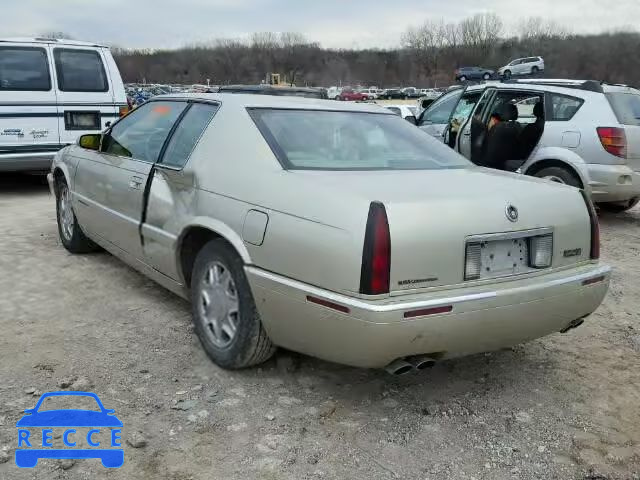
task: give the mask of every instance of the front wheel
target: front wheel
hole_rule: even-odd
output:
[[[196,257],[191,283],[191,291],[192,313],[195,330],[203,347],[210,358],[221,367],[229,369],[238,369],[262,363],[273,355],[275,348],[264,329],[245,274],[243,261],[227,243],[221,240],[212,240],[203,247]]]
[[[461,76],[459,79],[460,82],[465,82],[467,79],[467,77],[465,76]]]
[[[486,81],[490,79],[491,78],[490,74],[486,73],[483,75],[483,79]]]
[[[531,74],[534,75],[538,73],[539,69],[537,66],[533,66],[531,70]]]
[[[510,70],[506,70],[503,75],[505,79],[510,79],[512,75],[512,72]]]
[[[578,177],[572,172],[565,168],[559,167],[547,167],[535,173],[534,176],[540,178],[546,179],[553,182],[569,185],[577,188],[581,188],[581,183]]]
[[[621,213],[625,211],[629,210],[633,208],[640,203],[640,199],[636,198],[625,202],[609,202],[599,203],[598,205],[602,210],[613,213]]]
[[[88,253],[100,249],[97,245],[85,235],[77,221],[72,204],[70,190],[65,180],[59,180],[57,184],[56,206],[58,230],[60,239],[64,247],[70,252],[75,254],[84,253]]]

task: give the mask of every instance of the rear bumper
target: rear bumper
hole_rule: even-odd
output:
[[[51,169],[52,160],[56,152],[37,152],[32,153],[23,153],[1,154],[0,157],[0,172],[21,171],[47,171]]]
[[[618,202],[627,201],[640,196],[640,172],[635,171],[627,165],[614,165],[586,164],[588,172],[592,198],[594,202]]]
[[[608,289],[611,267],[595,264],[589,264],[576,268],[530,278],[465,289],[457,289],[406,296],[396,296],[377,301],[359,299],[323,290],[252,267],[245,268],[261,318],[269,336],[277,345],[331,361],[361,367],[384,367],[395,359],[411,355],[435,354],[440,358],[448,358],[504,348],[562,330],[575,320],[590,314],[599,306]],[[405,312],[439,306],[452,306],[448,313],[405,319]],[[309,295],[346,307],[349,311],[345,313],[307,301]]]

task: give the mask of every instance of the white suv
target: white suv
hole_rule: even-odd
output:
[[[418,119],[418,127],[448,144],[476,164],[514,171],[582,188],[603,208],[612,211],[622,211],[634,207],[640,200],[640,91],[631,87],[590,81],[558,80],[522,80],[473,86],[447,93],[434,102]],[[505,125],[499,129],[506,131],[493,146],[498,130],[491,131],[491,117],[496,113],[500,114]]]
[[[507,65],[498,70],[498,75],[507,79],[513,76],[522,75],[527,75],[531,74],[534,75],[540,72],[544,71],[545,67],[543,58],[538,56],[536,57],[529,57],[516,59],[512,61]]]
[[[0,171],[50,170],[53,155],[64,146],[73,143],[82,134],[100,132],[109,124],[128,111],[126,94],[119,72],[108,47],[86,42],[41,38],[0,40]]]

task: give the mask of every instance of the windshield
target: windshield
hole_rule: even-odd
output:
[[[87,395],[57,395],[53,396],[49,396],[43,399],[43,401],[38,409],[38,412],[53,410],[60,410],[73,409],[78,410],[101,411],[100,407],[94,397]]]
[[[608,93],[606,95],[613,110],[619,122],[624,125],[640,126],[640,91],[626,93],[622,92]]]
[[[468,161],[414,126],[395,115],[357,112],[293,110],[275,109],[251,109],[250,114],[284,168],[290,169],[343,170],[384,170],[465,168],[470,165]]]

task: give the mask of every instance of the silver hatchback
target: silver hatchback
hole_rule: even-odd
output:
[[[618,212],[632,208],[640,202],[640,91],[631,87],[590,81],[540,79],[490,83],[449,92],[432,104],[417,120],[421,129],[443,141],[476,164],[523,173],[584,189],[601,208]],[[489,131],[492,115],[509,106],[514,118],[502,118],[510,125],[512,133],[500,139],[499,153],[505,155],[506,164],[486,158],[486,143],[491,141]],[[491,152],[497,151],[489,146]]]

